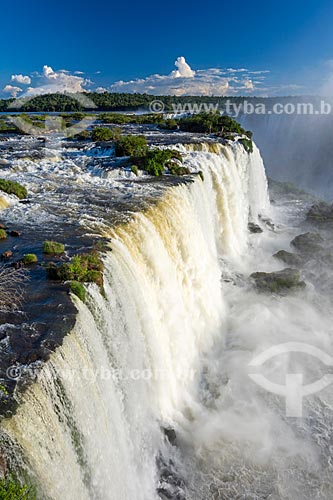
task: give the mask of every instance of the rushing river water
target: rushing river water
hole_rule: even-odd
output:
[[[38,352],[36,359],[21,359],[27,317],[12,325],[13,317],[7,317],[1,342],[5,369],[10,363],[27,368],[40,359],[49,359],[38,371],[38,379],[16,395],[20,401],[15,415],[2,421],[3,452],[22,469],[36,486],[39,498],[58,500],[166,500],[254,499],[291,500],[315,499],[330,500],[333,496],[331,454],[333,395],[329,387],[303,400],[303,417],[286,417],[284,397],[265,391],[249,377],[249,364],[255,356],[275,345],[300,341],[330,354],[332,340],[331,229],[319,227],[318,246],[300,265],[306,288],[285,296],[256,291],[248,275],[256,271],[276,271],[287,266],[271,256],[280,249],[290,250],[290,240],[309,229],[304,217],[310,201],[307,197],[270,193],[274,203],[270,204],[263,162],[257,148],[249,155],[239,143],[221,144],[174,136],[169,140],[184,156],[184,161],[194,174],[185,178],[166,177],[157,180],[135,175],[116,164],[109,147],[48,144],[47,148],[28,138],[14,138],[0,143],[3,176],[24,183],[31,194],[29,204],[21,204],[7,198],[10,207],[1,212],[1,221],[24,232],[17,243],[18,256],[31,249],[37,252],[41,242],[49,236],[66,242],[71,253],[90,246],[101,237],[105,245],[105,296],[100,293],[96,285],[89,285],[86,304],[74,297],[77,312],[75,323],[72,303],[61,286],[43,281],[41,265],[32,271],[29,302],[22,305],[36,332],[29,352]],[[288,353],[267,361],[263,373],[274,382],[283,385],[287,373],[303,373],[307,383],[319,379],[327,369],[316,358]],[[33,305],[39,284],[44,283],[38,313]],[[248,231],[248,222],[259,224],[264,232],[253,234]],[[154,135],[152,141],[166,143],[169,138]],[[54,307],[46,308],[51,294]],[[203,171],[204,181],[195,173]],[[12,334],[20,328],[21,336]]]

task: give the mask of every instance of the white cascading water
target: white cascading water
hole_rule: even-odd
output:
[[[203,370],[202,361],[218,346],[223,351],[228,327],[227,302],[221,282],[221,273],[229,264],[241,270],[248,243],[248,219],[257,220],[258,214],[268,212],[269,204],[264,168],[258,149],[249,156],[242,146],[189,145],[179,147],[186,155],[185,163],[203,171],[204,183],[198,177],[193,184],[171,187],[162,198],[143,213],[137,213],[128,224],[109,229],[107,236],[112,238],[111,248],[105,258],[105,299],[94,285],[89,286],[87,306],[77,299],[78,314],[76,326],[42,369],[38,381],[27,389],[15,416],[5,422],[5,431],[21,449],[24,463],[38,486],[40,496],[56,500],[152,500],[157,498],[158,471],[155,458],[165,445],[160,426],[182,427],[185,436],[192,432],[185,422],[191,423],[201,403],[198,399],[198,376]]]

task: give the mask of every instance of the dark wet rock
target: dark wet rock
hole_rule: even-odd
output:
[[[20,205],[21,204],[26,204],[24,205],[29,204],[31,203],[31,200],[27,199],[22,199],[24,200],[19,200]]]
[[[52,280],[56,280],[56,281],[61,279],[59,273],[59,267],[54,262],[50,262],[46,267],[47,273],[48,278]]]
[[[157,465],[160,475],[159,484],[158,482],[157,492],[159,496],[162,500],[186,500],[186,487],[184,479],[180,476],[178,471],[176,469],[174,462],[171,460],[166,460],[162,457],[160,455],[157,459]]]
[[[320,202],[315,204],[310,208],[310,209],[307,214],[307,219],[311,221],[328,222],[333,222],[333,204],[329,204],[325,202]]]
[[[168,441],[172,446],[177,446],[177,438],[176,431],[172,428],[168,427],[168,428],[163,427],[162,430]]]
[[[22,260],[18,260],[20,261],[13,262],[11,265],[11,267],[16,268],[14,269],[19,269],[23,268],[24,265]]]
[[[9,232],[10,236],[15,237],[20,237],[22,233],[16,230],[12,230]]]
[[[6,251],[1,254],[1,258],[2,260],[6,260],[12,258],[13,256],[13,252],[10,250],[8,250]]]
[[[299,255],[297,255],[294,253],[283,250],[280,250],[273,255],[273,257],[282,261],[289,266],[298,266],[301,264],[301,260],[302,260]]]
[[[322,244],[324,241],[319,233],[308,232],[297,236],[291,241],[291,245],[298,250],[301,254],[307,255],[315,253],[323,249]]]
[[[248,225],[248,229],[251,233],[255,234],[258,233],[262,233],[263,231],[263,230],[259,225],[252,222],[249,222]]]
[[[306,285],[304,281],[301,281],[300,271],[291,268],[287,268],[280,271],[269,273],[263,272],[259,272],[253,273],[250,277],[254,280],[256,288],[262,292],[278,293],[276,294],[285,295],[291,291],[305,288]]]

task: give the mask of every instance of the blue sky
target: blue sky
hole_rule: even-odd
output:
[[[171,1],[162,4],[157,2],[115,2],[96,0],[87,4],[74,0],[51,2],[36,0],[17,0],[12,5],[6,1],[1,7],[1,24],[2,46],[0,64],[0,88],[3,96],[12,94],[37,93],[36,87],[45,92],[53,89],[101,89],[131,91],[149,91],[153,93],[213,93],[260,95],[333,93],[333,37],[333,2],[328,0],[286,1],[225,2],[220,0],[208,2]],[[180,56],[185,57],[192,70],[180,63],[177,70],[173,63]],[[229,68],[245,70],[242,72],[227,72]]]

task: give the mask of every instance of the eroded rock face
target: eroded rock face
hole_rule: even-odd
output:
[[[250,276],[254,281],[256,287],[258,291],[265,292],[274,293],[282,295],[286,295],[289,292],[305,288],[306,285],[304,281],[301,281],[301,276],[299,271],[291,268],[287,268],[277,272],[268,273],[264,272],[258,272],[254,273]]]
[[[324,241],[320,234],[312,232],[307,232],[296,237],[291,241],[291,245],[298,250],[301,254],[306,255],[312,254],[317,252],[323,249],[322,245]]]
[[[254,233],[254,234],[258,233],[262,233],[263,231],[263,230],[259,225],[252,222],[249,222],[248,225],[248,229],[250,233]]]
[[[314,204],[310,209],[307,214],[307,219],[311,221],[328,222],[333,222],[333,204],[329,204],[325,202],[320,202],[315,204]]]
[[[301,264],[301,260],[300,256],[294,253],[283,250],[280,250],[273,255],[273,257],[282,261],[289,266],[298,266]]]

